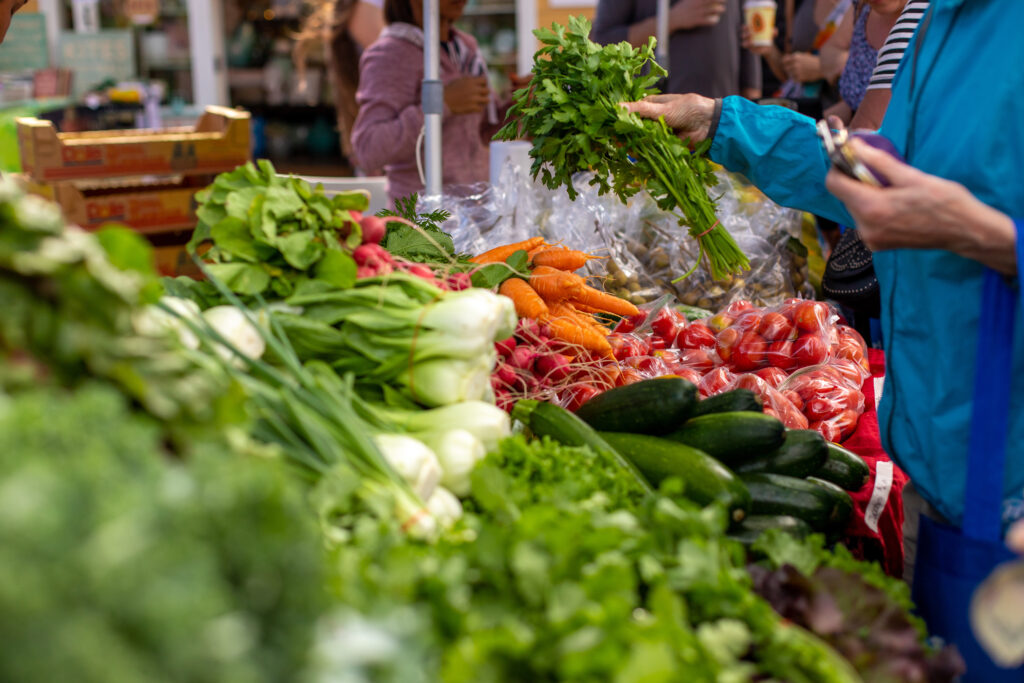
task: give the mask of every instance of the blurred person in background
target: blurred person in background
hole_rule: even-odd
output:
[[[762,97],[762,76],[760,58],[741,46],[740,34],[744,19],[740,0],[678,0],[671,5],[669,17],[669,64],[663,65],[668,71],[666,92],[683,93],[695,92],[712,98],[734,95],[755,99]],[[645,44],[650,36],[655,36],[657,29],[657,0],[599,0],[590,39],[603,45],[627,41],[635,46]]]
[[[14,14],[20,9],[27,4],[28,0],[0,0],[0,44],[5,38]]]
[[[850,124],[855,113],[861,105],[875,69],[878,55],[905,8],[908,0],[860,0],[856,5],[853,16],[855,17],[848,58],[839,79],[840,102],[825,111],[825,116],[836,116],[845,124]]]
[[[921,20],[929,6],[929,0],[908,0],[903,10],[878,53],[874,69],[864,96],[850,123],[850,128],[875,130],[880,127],[890,100],[892,81],[907,48]]]
[[[786,98],[796,103],[798,111],[814,118],[820,118],[824,110],[839,100],[836,88],[837,74],[826,80],[819,51],[833,39],[846,14],[852,11],[853,0],[795,0],[792,20],[787,15],[788,7],[777,13],[776,40],[772,45],[764,46],[751,44],[749,28],[744,24],[742,31],[742,44],[747,49],[763,58],[763,88],[765,96]],[[845,62],[847,52],[844,45],[836,44],[834,60]]]
[[[351,135],[358,111],[356,96],[359,84],[359,62],[361,54],[378,38],[385,25],[382,0],[336,0],[319,3],[306,21],[293,53],[300,79],[303,80],[306,58],[312,46],[323,43],[325,50],[325,57],[330,75],[342,152],[352,162],[353,153]],[[373,173],[375,169],[355,168],[357,174]]]
[[[352,145],[357,162],[364,168],[383,168],[388,180],[391,201],[422,191],[424,184],[421,171],[424,122],[421,99],[424,53],[423,0],[385,0],[384,12],[387,25],[379,39],[364,52],[360,61],[359,86],[356,97],[359,110],[352,133]],[[487,66],[472,36],[455,28],[453,24],[461,17],[466,4],[466,0],[440,0],[440,78],[444,85],[444,113],[442,123],[442,184],[466,184],[489,180],[489,141],[500,126],[503,116],[488,83]]]

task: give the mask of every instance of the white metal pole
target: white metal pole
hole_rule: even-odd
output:
[[[657,9],[657,34],[656,57],[659,64],[666,69],[669,69],[669,22],[670,0],[658,0]]]
[[[439,78],[439,52],[440,48],[439,25],[439,0],[424,0],[423,5],[424,51],[424,78],[422,88],[422,104],[425,124],[424,153],[425,195],[430,198],[440,196],[442,183],[442,119],[444,103],[443,85]]]
[[[222,0],[187,0],[187,16],[193,86],[193,101],[196,106],[218,105],[225,106],[229,105],[226,65],[225,39],[223,25],[223,9]]]
[[[59,62],[59,51],[60,35],[64,27],[63,23],[64,9],[63,4],[57,0],[40,0],[38,4],[39,11],[44,15],[50,61],[51,66],[57,66]]]
[[[536,0],[516,0],[517,61],[517,74],[528,74],[532,69],[534,54],[538,46],[532,31],[537,27],[537,5]]]

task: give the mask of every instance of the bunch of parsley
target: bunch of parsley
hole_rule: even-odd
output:
[[[532,85],[516,92],[516,101],[508,114],[510,121],[496,136],[501,139],[532,138],[533,176],[540,175],[548,188],[567,187],[571,199],[577,197],[572,178],[576,172],[592,171],[600,193],[614,192],[623,202],[645,188],[661,209],[672,212],[698,241],[701,255],[707,254],[711,274],[716,279],[749,268],[749,261],[715,216],[715,206],[706,189],[717,182],[707,159],[703,156],[711,142],[704,142],[693,151],[660,121],[644,120],[620,107],[621,102],[635,101],[658,91],[653,86],[667,72],[654,62],[654,39],[639,49],[624,42],[602,47],[589,40],[590,23],[582,17],[570,17],[568,29],[557,24],[534,32],[543,47],[535,54]]]

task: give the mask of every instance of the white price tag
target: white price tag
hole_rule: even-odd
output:
[[[879,461],[876,466],[875,482],[872,494],[865,512],[865,523],[871,531],[878,533],[878,522],[888,501],[893,482],[893,464],[889,461]]]

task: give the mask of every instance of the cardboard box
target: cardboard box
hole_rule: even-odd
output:
[[[113,186],[85,189],[70,183],[49,184],[23,179],[28,191],[56,202],[61,208],[67,221],[88,229],[96,229],[107,223],[118,223],[126,225],[143,234],[181,230],[191,230],[197,224],[194,195],[201,188],[186,181],[160,185],[135,185]]]
[[[215,174],[233,169],[250,160],[250,116],[247,112],[221,107],[208,107],[195,127],[157,130],[102,131],[78,133],[58,133],[52,122],[33,118],[17,118],[18,136],[23,172],[36,181],[56,183],[74,180],[112,178],[137,176]]]
[[[186,276],[196,279],[202,279],[203,275],[187,252],[185,245],[170,245],[154,246],[153,250],[154,258],[154,265],[159,275],[169,277]]]

